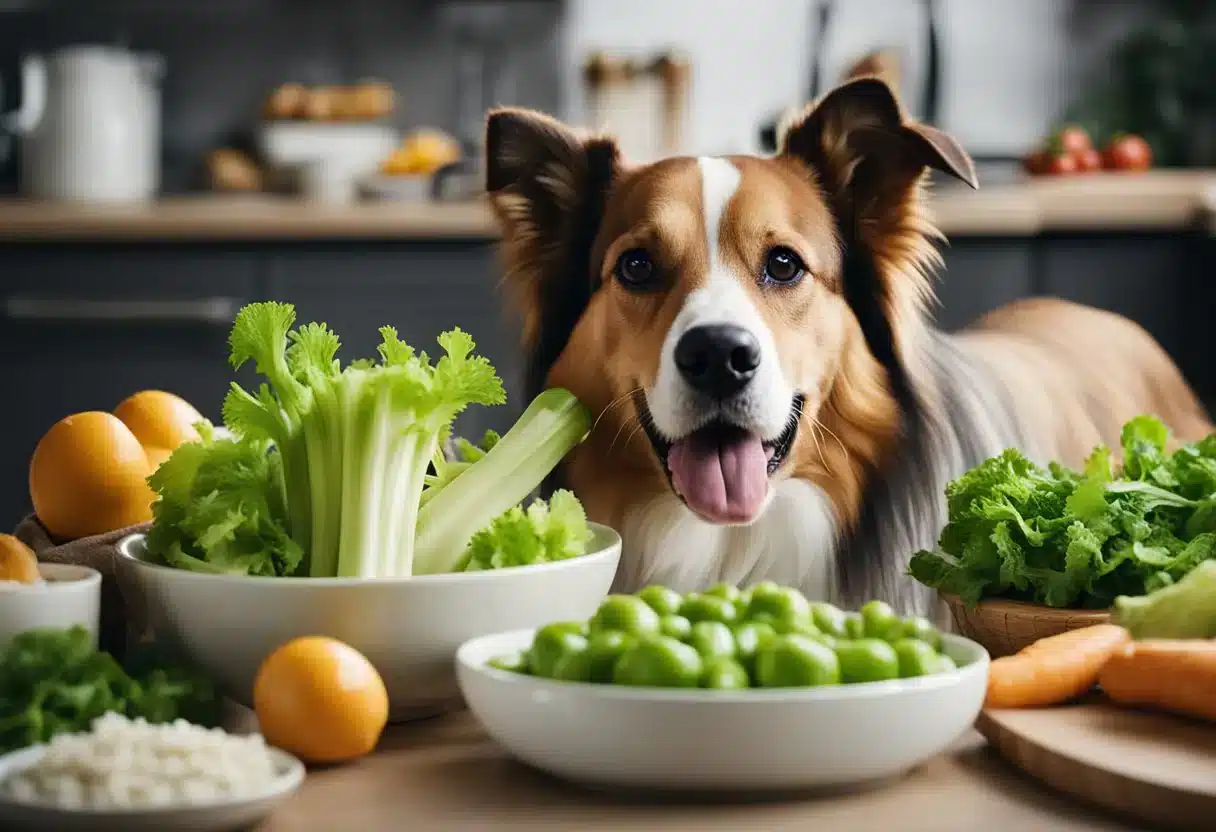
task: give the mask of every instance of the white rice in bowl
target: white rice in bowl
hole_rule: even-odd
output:
[[[171,724],[153,725],[140,718],[133,721],[119,714],[109,713],[96,720],[88,733],[58,735],[47,745],[45,754],[34,764],[0,782],[0,793],[20,802],[46,804],[65,809],[100,810],[169,808],[261,797],[270,791],[279,774],[261,735],[231,735],[219,728],[208,729],[179,720]]]

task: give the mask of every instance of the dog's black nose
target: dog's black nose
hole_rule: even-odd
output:
[[[694,327],[683,334],[676,345],[674,356],[677,367],[689,385],[700,392],[719,399],[734,395],[744,388],[754,376],[761,362],[761,348],[758,340],[750,331],[740,326],[729,324],[715,324]]]

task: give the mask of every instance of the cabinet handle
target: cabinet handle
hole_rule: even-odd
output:
[[[230,327],[243,303],[238,299],[229,297],[216,297],[182,300],[106,300],[67,298],[8,297],[4,305],[4,316],[11,321],[50,323],[136,324],[187,324],[223,328]]]

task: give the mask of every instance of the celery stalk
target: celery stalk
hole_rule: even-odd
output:
[[[542,392],[529,406],[515,424],[482,459],[474,463],[432,496],[428,495],[417,517],[417,536],[413,549],[413,574],[434,574],[452,571],[458,566],[473,535],[528,496],[575,446],[585,439],[591,428],[590,412],[567,390],[555,388]]]

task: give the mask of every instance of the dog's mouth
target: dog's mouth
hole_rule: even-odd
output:
[[[640,389],[633,396],[640,421],[673,491],[696,514],[706,521],[721,524],[739,524],[751,522],[762,510],[767,499],[770,478],[783,464],[794,444],[804,403],[804,395],[793,396],[786,426],[776,438],[767,441],[754,431],[719,418],[678,439],[670,440],[661,435],[656,427],[644,394]]]

